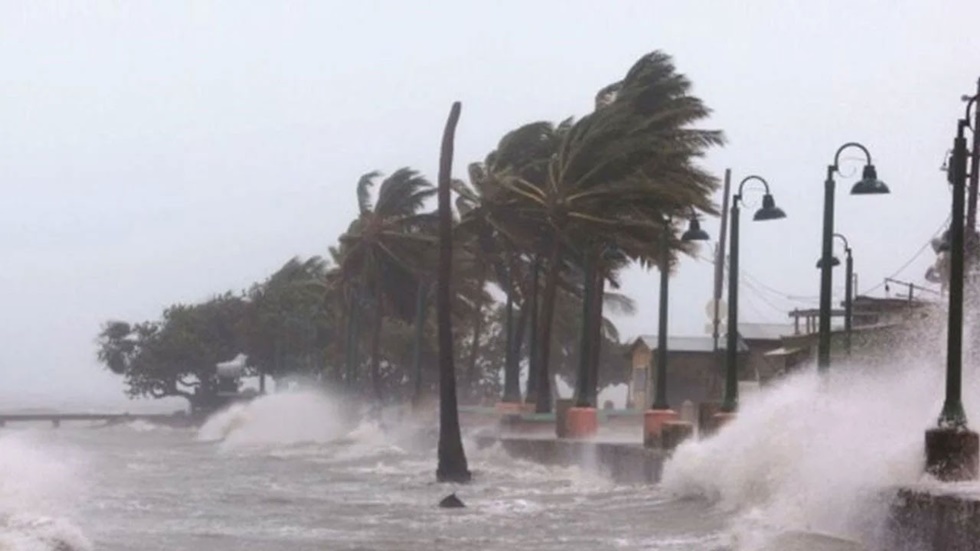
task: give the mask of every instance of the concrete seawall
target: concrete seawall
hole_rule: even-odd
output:
[[[545,438],[495,436],[477,436],[477,444],[482,447],[498,444],[511,456],[548,465],[577,466],[607,477],[618,483],[627,484],[654,484],[660,480],[665,454],[658,450],[645,448],[639,444],[565,440]]]
[[[888,524],[886,548],[893,551],[980,551],[980,487],[973,485],[948,485],[933,487],[915,487],[899,489],[892,505],[892,514]]]
[[[883,542],[871,548],[881,551],[980,551],[980,484],[956,485],[943,485],[889,489],[883,498],[892,502]],[[563,440],[548,436],[520,435],[482,435],[476,437],[477,446],[484,447],[498,445],[511,456],[548,465],[577,466],[624,484],[654,484],[659,482],[666,457],[664,451],[645,448],[639,444],[615,442]]]

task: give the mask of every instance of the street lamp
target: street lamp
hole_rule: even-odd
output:
[[[851,352],[852,330],[853,286],[853,264],[852,251],[845,236],[834,232],[833,237],[841,239],[845,247],[845,299],[844,303],[845,333],[845,350],[849,356]],[[831,268],[839,266],[840,262],[836,256],[831,257]],[[823,265],[823,258],[817,260],[816,266],[819,270]]]
[[[677,419],[677,413],[670,409],[667,397],[667,355],[669,266],[669,238],[672,233],[670,219],[665,219],[661,236],[659,266],[660,276],[658,333],[655,388],[655,397],[650,409],[644,414],[644,445],[650,447],[659,444],[663,423]],[[709,239],[709,235],[701,228],[696,212],[692,209],[688,229],[681,235],[681,240],[686,242],[705,241]]]
[[[723,403],[721,407],[722,414],[734,414],[738,407],[738,379],[737,356],[738,314],[739,225],[739,203],[742,198],[744,185],[748,182],[754,180],[761,182],[766,187],[762,205],[753,216],[754,221],[766,221],[786,218],[784,211],[776,206],[767,181],[756,175],[746,176],[740,183],[737,192],[733,197],[731,213],[728,300],[728,321],[726,351],[726,373]]]
[[[926,470],[941,480],[971,480],[977,478],[980,439],[976,433],[967,429],[967,421],[962,402],[962,340],[964,273],[964,217],[967,151],[964,128],[968,126],[970,104],[968,104],[967,117],[958,121],[957,134],[954,143],[951,167],[953,193],[951,220],[949,232],[950,259],[946,386],[944,403],[936,428],[927,430],[925,436],[926,458]],[[980,154],[974,150],[973,155]]]
[[[831,270],[832,244],[834,229],[834,191],[835,187],[834,174],[839,171],[840,154],[848,148],[858,148],[864,153],[867,160],[862,172],[862,177],[851,189],[851,195],[872,195],[889,193],[888,187],[878,179],[876,169],[872,163],[870,154],[866,147],[856,142],[850,142],[841,146],[836,152],[833,164],[828,165],[825,187],[821,260],[823,260],[821,267],[819,314],[818,370],[825,373],[830,367],[830,324],[831,302]]]

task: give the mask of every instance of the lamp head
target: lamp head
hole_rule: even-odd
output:
[[[869,164],[864,167],[861,180],[854,184],[850,193],[856,195],[879,194],[886,194],[891,192],[886,184],[878,179],[876,170],[873,164]]]
[[[693,216],[690,220],[688,229],[682,234],[681,239],[683,241],[705,241],[710,239],[708,233],[701,228],[698,218]]]
[[[762,206],[754,215],[753,219],[756,221],[763,221],[781,219],[787,217],[783,210],[775,205],[774,199],[771,194],[766,193],[763,198],[763,202]]]
[[[832,268],[840,265],[840,261],[836,256],[832,256],[830,264]],[[821,257],[816,263],[816,268],[821,269],[823,266],[823,260]]]

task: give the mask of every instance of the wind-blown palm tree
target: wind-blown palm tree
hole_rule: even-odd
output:
[[[483,162],[469,164],[469,185],[459,181],[452,182],[458,195],[457,207],[461,214],[460,233],[469,237],[470,248],[481,261],[482,273],[492,277],[506,295],[505,332],[507,338],[503,402],[520,402],[519,367],[520,344],[523,339],[521,328],[528,318],[534,318],[526,301],[533,287],[527,278],[531,276],[533,256],[528,254],[527,243],[534,241],[538,228],[520,222],[516,211],[520,198],[502,182],[507,179],[516,178],[544,184],[549,159],[557,151],[561,134],[569,127],[567,122],[557,128],[549,123],[539,122],[526,125],[506,134]],[[515,320],[514,311],[519,300],[521,315]],[[534,399],[530,395],[534,385],[529,385],[529,399]]]
[[[716,179],[694,163],[710,146],[723,144],[722,133],[690,127],[710,114],[701,101],[690,94],[691,83],[674,69],[671,59],[663,53],[653,52],[637,61],[623,80],[600,90],[596,110],[569,126],[562,136],[558,152],[549,159],[545,184],[516,176],[502,182],[519,198],[518,212],[524,223],[541,231],[546,275],[542,291],[538,333],[540,343],[537,412],[551,411],[548,368],[551,326],[560,274],[569,258],[596,255],[598,248],[612,243],[631,260],[657,259],[663,218],[695,209],[713,213],[711,194],[717,187]]]
[[[380,183],[376,201],[372,204],[371,191],[380,175],[377,171],[364,174],[357,183],[357,194],[360,213],[340,239],[340,246],[336,253],[338,266],[332,279],[346,288],[349,325],[349,332],[356,330],[360,306],[370,303],[371,327],[371,382],[375,398],[381,400],[380,340],[384,315],[391,315],[407,322],[413,319],[416,310],[419,274],[428,268],[423,264],[427,252],[435,243],[432,227],[435,221],[431,213],[420,212],[426,200],[435,195],[435,190],[427,180],[410,168],[401,168]]]

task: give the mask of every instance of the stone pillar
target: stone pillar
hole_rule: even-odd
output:
[[[586,407],[573,407],[568,409],[566,416],[566,434],[567,438],[578,439],[590,438],[595,436],[598,431],[598,414],[596,408]]]
[[[669,421],[674,421],[678,419],[678,414],[674,411],[669,409],[657,410],[650,409],[644,413],[644,422],[643,441],[645,447],[657,447],[661,445],[662,426]]]
[[[977,479],[980,468],[977,461],[980,456],[980,440],[977,433],[966,429],[946,428],[935,428],[926,431],[925,437],[926,459],[926,471],[942,481],[964,481]]]
[[[562,399],[560,398],[556,400],[555,407],[555,430],[557,438],[565,438],[568,436],[567,423],[567,414],[569,409],[573,406],[575,401],[572,399]]]

